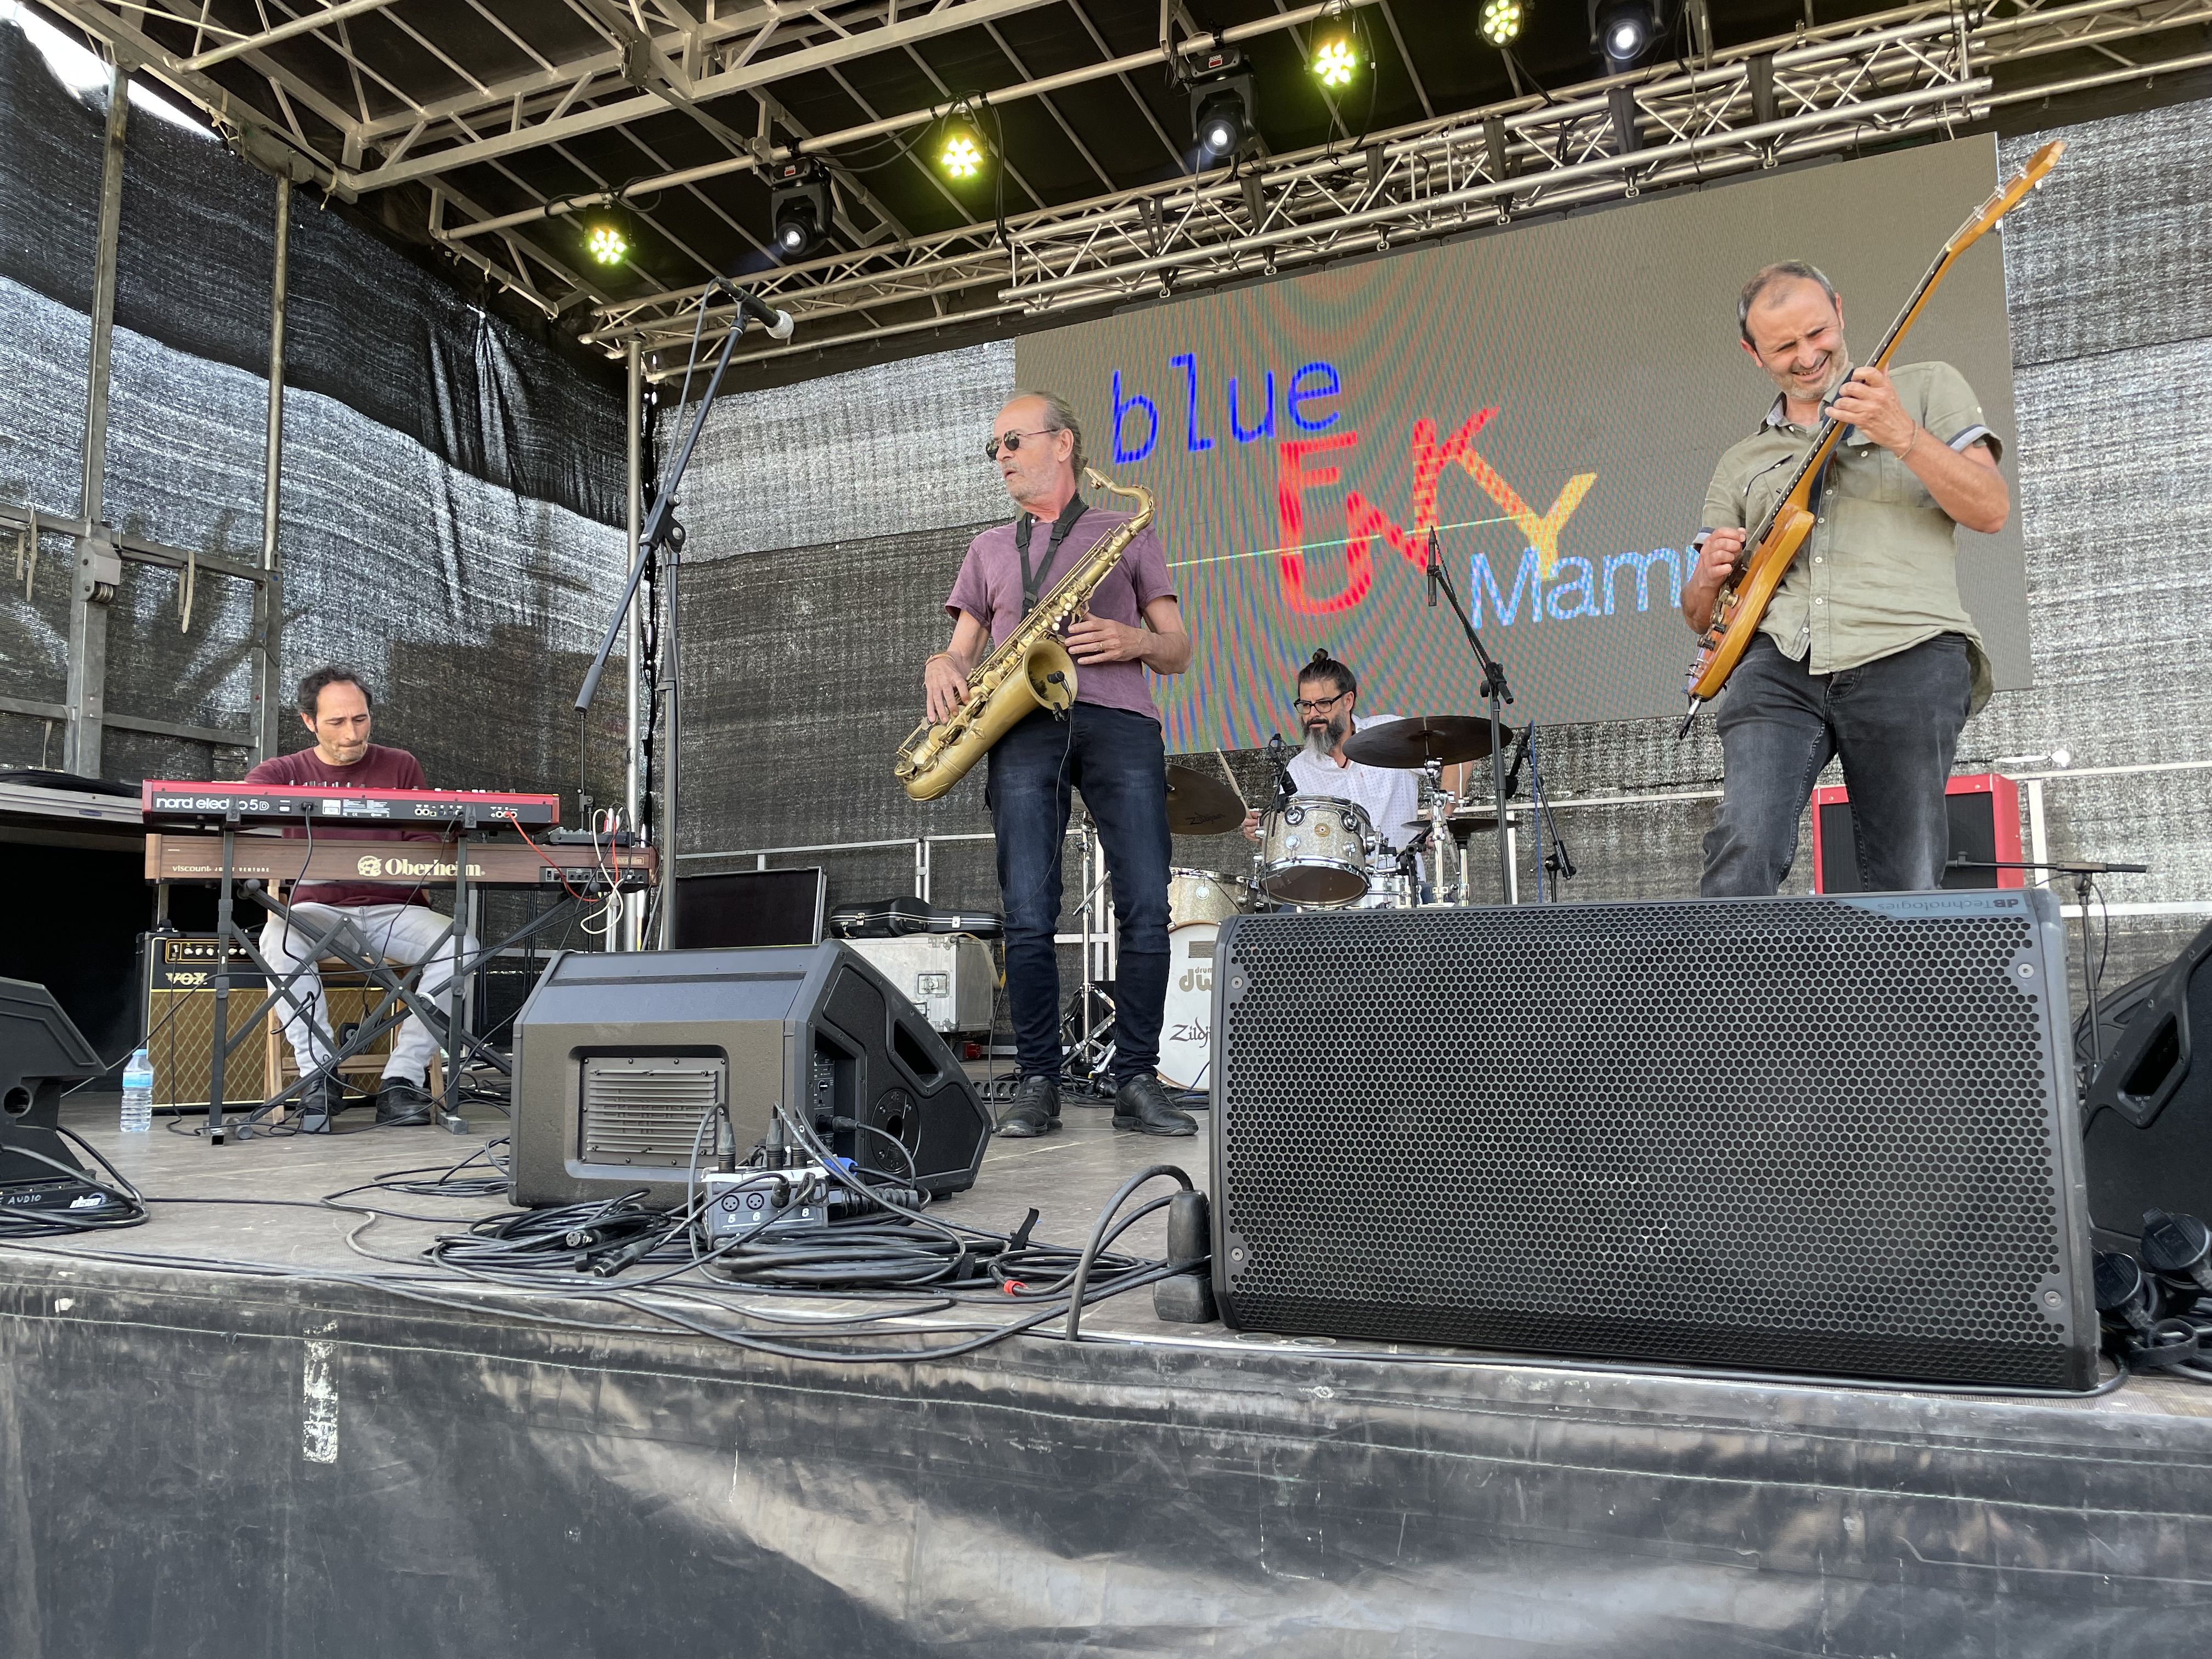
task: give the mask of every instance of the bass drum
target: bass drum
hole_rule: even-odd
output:
[[[1192,922],[1172,927],[1170,933],[1170,965],[1158,1070],[1162,1081],[1172,1088],[1206,1090],[1212,1081],[1214,951],[1218,933],[1218,922]]]

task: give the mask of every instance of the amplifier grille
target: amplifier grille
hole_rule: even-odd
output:
[[[1878,903],[1780,901],[1251,917],[1229,930],[1216,1188],[1223,1201],[1224,1282],[1238,1325],[1525,1350],[2056,1387],[2081,1386],[2091,1335],[2072,1328],[2080,1216],[2059,1176],[2060,1100],[2051,1064],[2049,971],[2032,914],[1889,915]]]
[[[713,1131],[701,1132],[705,1115],[726,1098],[727,1060],[720,1056],[589,1056],[581,1060],[581,1152],[586,1162],[684,1168],[697,1155],[703,1166],[712,1152]]]

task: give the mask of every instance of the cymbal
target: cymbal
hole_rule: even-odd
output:
[[[1240,794],[1224,780],[1188,767],[1170,765],[1166,768],[1168,824],[1173,834],[1203,836],[1220,834],[1241,827],[1247,810]]]
[[[1409,717],[1356,732],[1343,744],[1346,757],[1367,765],[1399,769],[1418,769],[1432,759],[1448,764],[1486,758],[1491,752],[1491,728],[1487,719],[1460,716]],[[1500,727],[1501,740],[1510,740],[1513,734],[1510,728]]]

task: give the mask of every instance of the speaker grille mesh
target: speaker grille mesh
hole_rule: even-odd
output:
[[[2089,1339],[2072,1328],[2075,1218],[2058,1182],[2045,963],[2029,913],[1888,915],[1869,904],[1783,901],[1267,916],[1231,928],[1217,1173],[1231,1317],[1241,1326],[1583,1354],[2049,1386],[2081,1385]]]

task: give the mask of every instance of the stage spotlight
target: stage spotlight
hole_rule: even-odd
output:
[[[1525,9],[1519,0],[1486,0],[1480,16],[1479,27],[1482,39],[1493,47],[1503,48],[1518,40],[1522,32],[1525,21]]]
[[[1356,51],[1349,36],[1339,36],[1322,41],[1317,48],[1313,64],[1313,71],[1324,87],[1334,90],[1349,85],[1359,65]]]
[[[1658,34],[1658,21],[1653,0],[1590,0],[1589,9],[1592,44],[1602,52],[1611,70],[1617,72],[1633,65],[1650,50]]]
[[[1236,155],[1255,129],[1255,90],[1253,77],[1246,70],[1242,55],[1226,48],[1210,54],[1194,73],[1188,87],[1195,140],[1209,158],[1218,159]]]
[[[776,166],[771,172],[770,187],[775,239],[781,256],[787,259],[803,258],[827,234],[836,210],[830,179],[819,163],[809,158],[796,157]]]
[[[981,172],[988,151],[976,135],[966,129],[954,128],[946,132],[939,155],[939,163],[944,173],[957,182],[974,179]]]
[[[585,247],[592,259],[602,265],[611,266],[622,264],[628,258],[631,246],[629,236],[619,216],[611,213],[592,215],[584,221]]]

